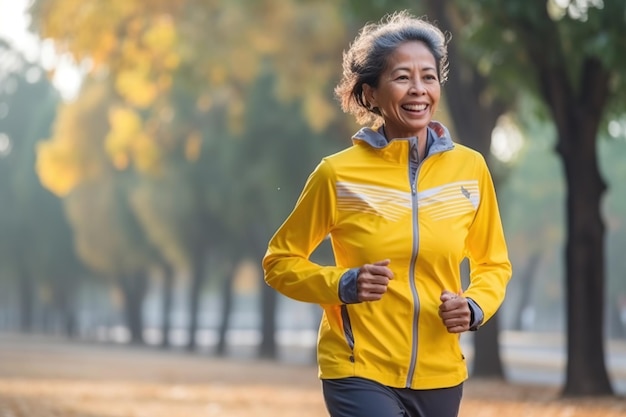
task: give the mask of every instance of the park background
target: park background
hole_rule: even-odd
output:
[[[0,0],[0,344],[7,349],[0,377],[0,398],[17,398],[24,393],[1,378],[38,378],[26,362],[51,363],[56,352],[91,346],[100,355],[125,349],[160,355],[154,363],[186,355],[218,369],[225,364],[295,366],[312,377],[319,307],[286,299],[263,284],[260,262],[270,237],[293,206],[306,177],[323,156],[348,146],[357,127],[351,116],[342,114],[332,92],[341,74],[341,55],[362,25],[402,8],[434,21],[451,34],[450,69],[437,119],[448,125],[455,139],[485,154],[493,173],[514,271],[507,298],[496,318],[479,332],[462,336],[473,377],[554,389],[549,398],[618,398],[626,392],[626,144],[626,4],[620,0],[444,0],[415,1],[215,0]],[[313,255],[320,264],[333,262],[326,242]],[[55,367],[46,377],[71,377]],[[610,405],[625,414],[624,405]]]

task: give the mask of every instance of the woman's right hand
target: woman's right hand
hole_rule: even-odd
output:
[[[364,264],[359,270],[357,281],[357,293],[359,301],[375,301],[380,300],[387,290],[388,285],[391,279],[393,279],[393,273],[388,266],[391,260],[387,259],[370,264]]]

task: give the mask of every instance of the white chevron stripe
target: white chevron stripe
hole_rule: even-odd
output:
[[[349,182],[336,182],[338,205],[339,210],[362,212],[377,215],[392,221],[397,221],[411,209],[411,197],[409,193],[390,188]],[[435,221],[464,214],[476,210],[480,201],[480,196],[477,179],[467,181],[459,181],[432,188],[418,193],[418,207],[421,212],[431,216]]]
[[[391,188],[347,182],[337,182],[336,186],[337,188],[338,208],[343,210],[364,212],[377,215],[393,221],[397,221],[411,209],[411,200],[410,193],[399,191]]]
[[[430,211],[428,214],[434,219],[439,219],[457,216],[463,214],[475,211],[474,210],[472,204],[467,204],[463,206],[448,207],[444,209],[434,211]]]
[[[471,180],[469,181],[459,181],[422,191],[418,193],[418,207],[421,211],[430,215],[436,220],[457,216],[469,212],[473,211],[477,208],[480,201],[480,194],[477,180]]]

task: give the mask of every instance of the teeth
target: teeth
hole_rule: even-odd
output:
[[[403,108],[404,108],[411,111],[421,111],[426,109],[427,105],[425,104],[413,104],[411,105],[404,105]]]

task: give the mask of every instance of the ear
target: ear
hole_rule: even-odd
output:
[[[365,100],[369,105],[370,110],[378,106],[376,98],[376,92],[375,88],[374,88],[368,84],[363,84],[363,87],[362,85]]]

